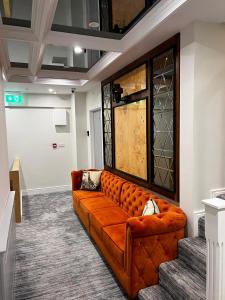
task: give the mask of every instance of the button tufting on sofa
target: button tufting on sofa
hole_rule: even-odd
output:
[[[75,211],[104,256],[106,260],[111,267],[130,299],[136,298],[139,290],[148,286],[157,284],[158,280],[158,270],[160,263],[176,258],[177,254],[177,250],[178,240],[184,237],[184,227],[186,222],[186,218],[182,210],[133,184],[107,171],[103,171],[101,177],[101,191],[91,192],[83,191],[79,190],[83,171],[74,171],[72,175],[73,199],[73,206]],[[155,200],[160,209],[161,214],[150,216],[141,216],[145,204],[151,197]],[[78,195],[83,198],[78,201]]]

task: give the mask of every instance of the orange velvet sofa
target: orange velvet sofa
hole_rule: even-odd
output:
[[[80,190],[83,171],[72,171],[73,206],[76,213],[92,238],[96,243],[108,263],[111,267],[128,296],[131,300],[136,297],[140,289],[158,283],[158,273],[159,265],[163,262],[175,259],[177,255],[178,240],[184,238],[184,229],[186,222],[186,217],[181,209],[127,181],[107,171],[102,171],[101,180],[100,191],[90,191]],[[149,216],[141,216],[146,202],[150,197],[154,199],[160,210],[160,214]]]

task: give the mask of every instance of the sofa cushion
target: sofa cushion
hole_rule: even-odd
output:
[[[150,215],[159,214],[160,212],[159,208],[156,203],[153,199],[151,199],[147,201],[145,205],[144,209],[142,213],[142,216]]]
[[[97,209],[100,209],[110,207],[115,207],[116,205],[113,201],[108,198],[104,196],[102,197],[91,198],[81,199],[80,202],[80,208],[84,210],[87,213],[91,212]]]
[[[119,262],[122,267],[124,266],[124,254],[125,250],[126,234],[126,223],[122,223],[124,224],[120,224],[104,227],[103,230],[103,234],[102,238],[105,245],[111,253],[115,259]]]
[[[81,199],[94,198],[98,197],[102,197],[105,195],[101,192],[97,191],[90,191],[80,190],[76,190],[74,191],[73,192],[73,201],[74,201],[78,204],[79,204]]]
[[[122,186],[125,181],[119,177],[107,171],[103,171],[101,177],[101,191],[108,197],[112,200],[119,205],[120,200],[120,196],[122,188]]]
[[[121,193],[120,206],[123,210],[129,214],[129,216],[133,216],[138,217],[136,216],[141,216],[144,209],[146,203],[150,198],[155,200],[157,197],[133,184],[128,182],[127,182],[123,184]]]
[[[126,212],[123,211],[120,207],[116,206],[115,207],[99,209],[95,211],[92,212],[89,217],[90,218],[90,222],[93,227],[98,234],[101,239],[102,236],[102,229],[103,227],[117,224],[125,223],[129,216]]]
[[[80,189],[83,190],[87,190],[91,191],[98,190],[99,188],[100,183],[100,179],[102,171],[95,171],[91,170],[93,171],[83,171],[82,181]]]

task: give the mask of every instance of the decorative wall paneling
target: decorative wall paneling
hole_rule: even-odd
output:
[[[104,89],[108,91],[107,97],[110,101],[111,110],[110,119],[111,128],[107,130],[109,131],[111,140],[107,140],[104,133],[104,146],[105,168],[126,179],[173,199],[178,202],[179,200],[179,108],[180,84],[179,80],[180,68],[180,36],[178,34],[165,42],[134,62],[102,82],[103,102],[103,121],[104,123],[105,105],[104,107],[105,95]],[[122,107],[127,107],[131,104],[142,100],[146,98],[146,142],[143,147],[147,146],[146,155],[146,172],[137,168],[129,163],[129,158],[124,155],[129,152],[135,152],[133,146],[129,146],[124,142],[134,144],[133,139],[127,140],[126,135],[130,135],[133,130],[131,122],[122,121],[122,115],[126,116]],[[112,87],[119,83],[123,90],[120,103],[113,102]],[[108,153],[107,142],[110,146],[111,160],[107,158]],[[123,149],[124,154],[118,154],[119,149]],[[144,89],[144,76],[146,79],[146,89]],[[135,154],[129,154],[135,161]],[[121,146],[123,139],[124,147]]]
[[[145,99],[139,101],[119,106],[114,108],[115,144],[115,168],[122,171],[127,173],[138,177],[142,179],[147,180],[147,100]]]
[[[158,56],[153,58],[152,73],[152,86],[153,90],[151,106],[152,106],[152,113],[153,123],[152,134],[153,138],[151,147],[152,151],[151,155],[152,165],[152,182],[157,185],[172,191],[174,190],[174,133],[175,131],[173,118],[174,112],[174,48]]]
[[[103,129],[104,152],[104,160],[105,164],[109,167],[113,167],[112,162],[113,149],[111,148],[113,147],[112,142],[112,109],[111,90],[111,84],[109,83],[102,88],[103,103],[102,101],[102,108],[104,124]]]

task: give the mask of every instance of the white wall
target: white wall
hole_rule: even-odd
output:
[[[224,38],[225,34],[225,25],[221,25],[204,23],[194,23],[181,32],[181,99],[180,107],[181,111],[180,120],[181,124],[180,139],[180,200],[181,206],[187,214],[189,223],[188,230],[191,236],[194,232],[194,212],[202,211],[203,207],[201,200],[210,197],[210,190],[214,188],[220,188],[225,187],[225,136],[224,132],[225,126],[225,120],[224,116],[225,108],[225,42]]]
[[[14,108],[6,109],[7,132],[8,138],[9,156],[10,160],[17,158],[21,159],[22,173],[22,187],[24,190],[62,186],[71,184],[70,175],[71,170],[75,167],[73,157],[73,133],[71,129],[70,119],[71,113],[70,109],[67,109],[68,125],[65,127],[55,126],[53,123],[53,113],[54,109],[49,107],[71,107],[71,96],[45,95],[36,95],[28,94],[26,102],[27,106],[37,106],[37,108]],[[53,151],[52,143],[64,144],[64,147]]]
[[[76,131],[77,151],[77,169],[87,169],[88,167],[88,154],[87,143],[88,139],[87,134],[87,123],[86,94],[84,93],[76,93],[75,96],[75,101],[76,121]]]
[[[90,120],[90,111],[99,108],[101,108],[102,104],[101,95],[101,85],[102,84],[98,83],[87,93],[86,98],[86,102],[87,120],[87,129],[90,133],[90,125],[91,127]],[[91,156],[92,150],[91,141],[91,137],[89,137],[88,140],[88,166],[89,168],[93,168],[94,167],[92,159],[92,154]]]
[[[8,198],[9,192],[9,167],[8,163],[7,144],[6,129],[5,118],[5,114],[3,90],[2,81],[0,77],[0,219],[2,215]]]

